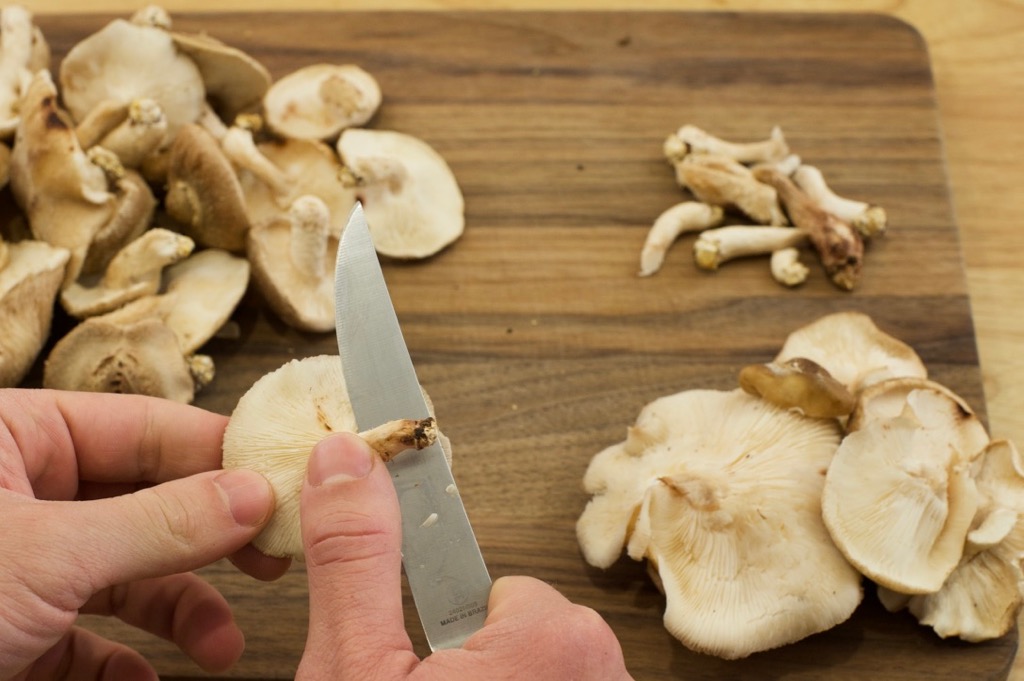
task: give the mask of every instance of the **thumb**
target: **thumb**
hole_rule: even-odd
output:
[[[310,620],[306,650],[300,669],[302,678],[398,678],[400,673],[390,664],[409,666],[417,661],[404,626],[401,585],[401,521],[396,492],[385,465],[362,439],[351,433],[338,433],[319,442],[312,451],[300,503],[302,532],[309,584]],[[389,667],[397,673],[388,675]]]

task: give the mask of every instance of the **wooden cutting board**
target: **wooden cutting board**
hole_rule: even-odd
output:
[[[940,640],[907,615],[884,613],[869,587],[864,603],[848,623],[794,645],[732,663],[691,653],[666,633],[660,621],[664,603],[640,564],[624,559],[606,572],[586,566],[577,549],[573,526],[587,499],[579,483],[592,454],[621,439],[643,405],[660,396],[691,388],[732,388],[742,365],[770,360],[789,331],[828,312],[858,309],[916,348],[936,377],[985,413],[969,304],[944,167],[928,56],[922,38],[908,25],[875,15],[624,13],[369,13],[176,16],[176,29],[207,32],[260,58],[276,77],[317,61],[359,63],[379,79],[386,100],[372,126],[409,132],[429,142],[449,161],[465,192],[467,229],[463,239],[427,262],[385,262],[385,272],[415,363],[455,448],[455,475],[492,574],[536,575],[605,616],[622,642],[628,666],[636,679],[1004,679],[1016,649],[1016,633],[979,645]],[[822,169],[837,190],[887,207],[892,233],[869,246],[862,285],[852,294],[835,290],[817,268],[801,289],[784,290],[770,279],[765,258],[733,263],[712,274],[694,269],[687,237],[671,252],[661,274],[638,279],[638,255],[648,228],[659,212],[684,198],[660,152],[663,138],[686,122],[727,138],[754,140],[780,124],[795,152]],[[276,583],[257,583],[220,564],[203,571],[232,601],[249,643],[235,677],[292,678],[305,639],[306,591],[301,566]],[[197,404],[226,414],[254,380],[291,358],[336,352],[333,335],[296,334],[268,314],[251,293],[235,316],[241,336],[209,343],[219,373]],[[166,678],[203,676],[169,645],[104,622],[89,625],[123,638],[149,655]],[[77,40],[102,26],[108,16],[49,16],[39,18],[58,58]],[[408,625],[421,652],[424,642],[407,594]]]

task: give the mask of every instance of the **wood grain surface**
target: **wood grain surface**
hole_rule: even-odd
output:
[[[175,16],[178,28],[206,31],[257,56],[278,76],[313,61],[357,61],[380,80],[386,101],[373,126],[407,131],[428,141],[448,159],[467,196],[467,233],[456,245],[422,264],[385,263],[385,272],[413,357],[455,449],[456,477],[493,575],[527,573],[550,581],[571,598],[599,609],[619,635],[635,678],[1005,679],[1017,643],[1013,635],[979,646],[940,641],[906,616],[883,613],[870,594],[851,622],[792,646],[731,664],[688,652],[665,632],[659,620],[664,603],[639,564],[626,560],[605,573],[586,567],[576,548],[573,525],[586,500],[579,482],[590,456],[621,438],[642,405],[659,396],[687,388],[731,388],[741,365],[770,359],[788,331],[829,311],[859,309],[918,350],[936,378],[957,390],[984,414],[982,385],[958,237],[950,202],[928,54],[920,36],[903,23],[877,15],[443,12],[421,13]],[[659,151],[665,135],[689,121],[731,138],[761,138],[774,124],[782,125],[795,152],[823,169],[837,189],[887,206],[893,233],[869,247],[862,286],[850,295],[832,289],[818,270],[800,291],[784,291],[772,282],[763,259],[731,264],[712,275],[693,269],[687,239],[676,246],[659,276],[636,278],[640,245],[654,216],[683,197]],[[249,643],[236,677],[290,678],[304,642],[305,586],[300,567],[275,584],[255,583],[218,564],[205,572],[231,599]],[[219,378],[196,403],[226,414],[252,381],[289,358],[334,351],[333,338],[297,334],[269,316],[251,294],[236,316],[242,337],[211,343]],[[39,20],[58,54],[104,21],[103,17],[47,16]],[[198,675],[194,668],[168,647],[123,630],[117,632],[152,657],[166,676]],[[410,608],[410,630],[419,632]]]

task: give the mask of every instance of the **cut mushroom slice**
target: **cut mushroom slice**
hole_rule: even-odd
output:
[[[26,215],[34,238],[68,250],[70,258],[65,275],[65,285],[74,282],[81,270],[89,247],[95,236],[112,218],[116,210],[116,196],[108,190],[108,182],[104,171],[90,161],[78,143],[73,126],[66,113],[57,104],[57,90],[47,71],[43,70],[35,74],[22,101],[21,117],[11,159],[11,189],[16,202]]]
[[[691,649],[733,659],[792,642],[847,620],[862,598],[861,578],[832,543],[821,518],[820,503],[824,473],[841,439],[836,422],[809,418],[775,407],[738,389],[730,392],[694,390],[663,397],[644,407],[624,442],[607,448],[593,458],[583,480],[585,490],[593,496],[577,522],[577,538],[588,564],[608,568],[626,548],[632,559],[648,558],[666,596],[665,626]]]
[[[54,346],[44,365],[43,386],[50,389],[151,395],[189,404],[194,399],[195,385],[189,363],[182,354],[173,331],[157,319],[146,319],[128,324],[117,324],[101,316],[86,320],[75,327]]]
[[[982,501],[968,540],[967,550],[961,562],[936,593],[909,596],[881,588],[878,595],[885,606],[892,611],[907,607],[920,623],[931,627],[942,638],[956,636],[972,643],[1001,637],[1013,627],[1022,604],[1021,584],[1024,579],[1021,570],[1021,558],[1024,554],[1024,464],[1014,444],[1004,439],[992,442],[980,458],[975,479]],[[982,546],[973,541],[988,529],[991,536]]]
[[[867,314],[856,312],[840,312],[823,316],[790,334],[774,361],[780,363],[799,357],[810,359],[820,365],[855,394],[870,384],[894,377],[927,377],[927,371],[921,359],[909,345],[880,330]]]
[[[55,299],[64,277],[64,270],[70,255],[66,249],[58,248],[41,241],[23,241],[9,244],[0,239],[0,319],[4,319],[4,328],[0,336],[0,387],[14,387],[21,382],[44,346],[50,333]]]
[[[249,232],[247,242],[247,253],[253,268],[253,278],[271,309],[289,325],[299,330],[315,332],[333,331],[335,327],[335,311],[333,279],[330,275],[338,245],[338,237],[329,234],[331,217],[324,201],[314,196],[303,196],[295,201],[286,216],[253,227]]]
[[[835,543],[859,570],[878,584],[906,594],[937,592],[961,559],[965,541],[978,505],[978,494],[971,476],[971,465],[980,452],[975,423],[963,420],[960,406],[941,393],[919,390],[910,392],[903,410],[896,417],[880,416],[863,422],[858,429],[845,437],[828,471],[822,498],[822,515]]]
[[[848,389],[818,364],[805,358],[795,358],[780,364],[774,363],[746,366],[739,372],[739,386],[747,393],[757,396],[783,409],[794,409],[811,418],[838,418],[848,416],[854,409],[856,401]]]
[[[194,242],[189,238],[162,228],[154,228],[146,232],[119,251],[110,262],[103,276],[92,282],[74,282],[61,292],[61,304],[70,315],[79,319],[106,313],[140,297],[157,293],[161,284],[161,275],[164,268],[187,257],[194,249]]]
[[[283,138],[333,140],[346,128],[364,125],[370,120],[381,104],[382,96],[378,82],[367,72],[354,64],[313,64],[299,69],[277,80],[263,96],[263,109],[268,127]]]
[[[641,252],[639,276],[650,276],[659,270],[670,247],[681,234],[708,229],[721,223],[724,213],[721,207],[693,201],[685,201],[677,204],[662,212],[656,219],[648,233]]]
[[[75,120],[81,121],[96,107],[108,102],[127,104],[145,98],[156,101],[167,120],[167,144],[183,125],[196,121],[202,115],[205,92],[202,75],[193,61],[179,51],[170,35],[162,29],[115,19],[71,48],[60,64],[59,78],[63,100]]]
[[[350,128],[341,133],[337,145],[338,154],[354,181],[358,199],[363,203],[373,243],[378,253],[395,258],[414,259],[429,257],[456,240],[464,231],[464,203],[462,193],[453,174],[442,156],[424,141],[407,134],[393,131]]]
[[[270,556],[304,558],[299,519],[299,499],[305,475],[307,459],[317,442],[335,432],[357,432],[355,418],[349,402],[339,357],[323,355],[289,362],[257,380],[241,398],[232,414],[224,436],[223,451],[223,468],[247,468],[263,473],[274,490],[276,509],[269,523],[253,542],[255,547]],[[391,452],[429,445],[432,435],[440,439],[432,418],[424,422],[397,421],[361,434],[376,449]]]

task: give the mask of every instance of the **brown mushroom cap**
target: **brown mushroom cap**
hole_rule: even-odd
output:
[[[182,225],[182,230],[202,245],[238,252],[245,249],[245,235],[250,225],[241,185],[233,167],[221,150],[218,141],[209,133],[198,125],[190,124],[182,127],[171,146],[169,153],[165,205],[168,215]]]
[[[111,260],[119,250],[140,236],[150,225],[155,214],[157,201],[149,185],[138,172],[124,168],[121,176],[112,181],[116,204],[115,211],[108,222],[102,226],[93,238],[85,257],[82,269],[82,274],[93,274],[105,270]]]
[[[285,138],[331,140],[336,138],[343,129],[362,125],[370,120],[381,104],[382,96],[378,83],[369,73],[355,65],[315,64],[298,69],[276,81],[267,91],[263,98],[264,115],[271,130]]]
[[[464,229],[464,207],[463,196],[454,176],[444,159],[424,141],[410,135],[393,131],[350,128],[342,133],[336,146],[342,162],[355,179],[357,196],[363,204],[375,249],[381,254],[397,258],[424,258],[436,253],[460,237]]]
[[[0,240],[0,249],[4,254],[0,267],[0,317],[3,321],[3,330],[0,334],[0,387],[12,387],[18,385],[27,373],[44,345],[50,332],[55,299],[64,276],[64,270],[70,255],[66,249],[58,248],[41,241],[24,241],[8,244]]]
[[[256,107],[273,82],[268,71],[259,61],[242,51],[206,34],[191,34],[172,32],[171,37],[179,50],[192,59],[201,74],[207,96],[213,108],[226,120],[232,120],[237,114]]]

